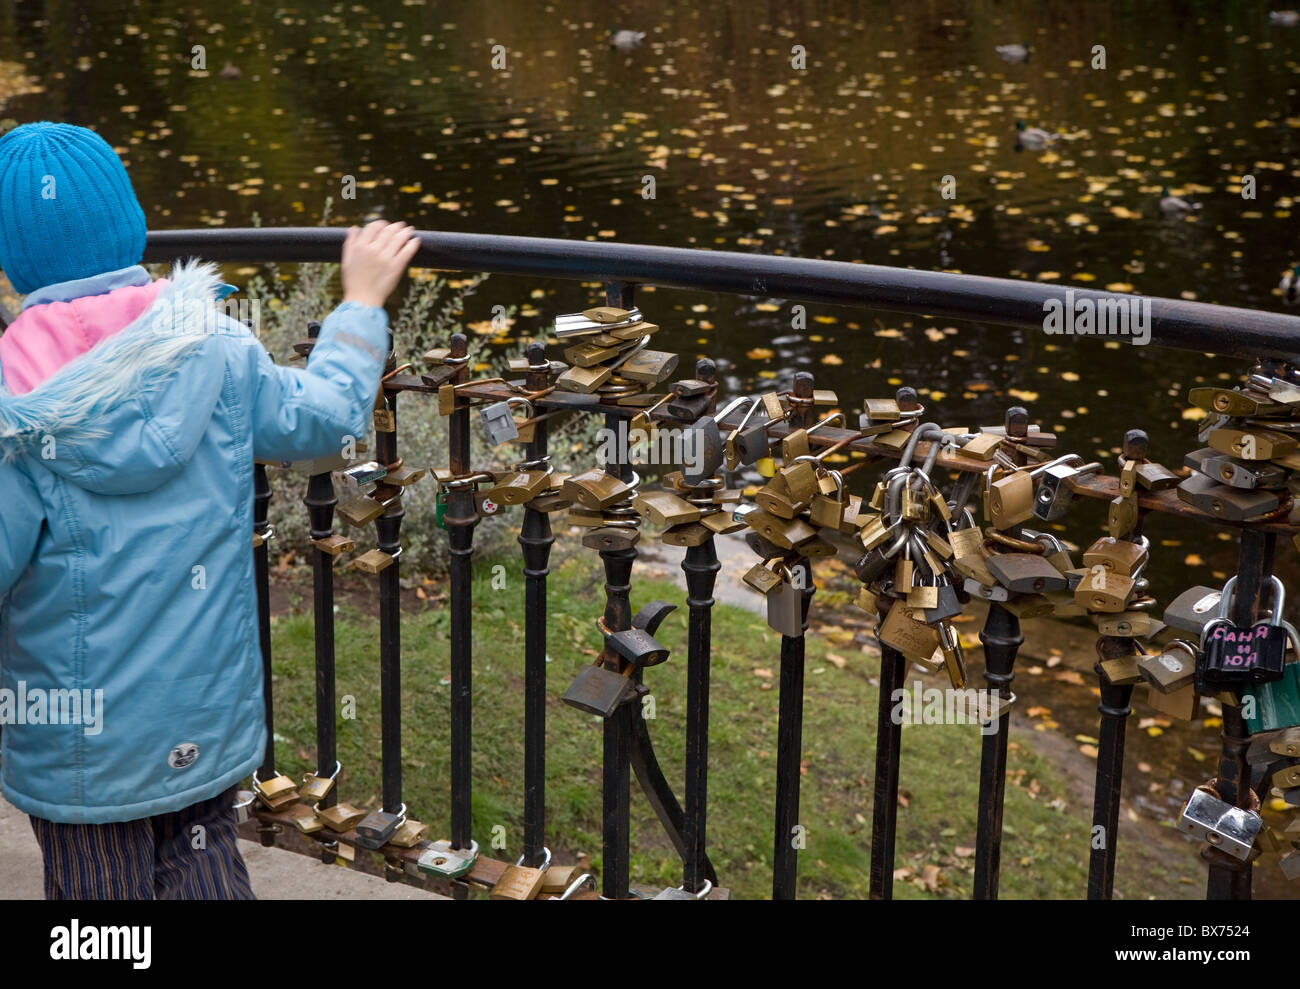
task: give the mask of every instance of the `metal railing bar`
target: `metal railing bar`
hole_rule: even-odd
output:
[[[1045,303],[1065,300],[1067,289],[1075,300],[1109,301],[1117,298],[1150,307],[1150,342],[1159,346],[1245,358],[1268,357],[1289,360],[1300,358],[1300,317],[1173,299],[1111,293],[984,276],[780,256],[643,245],[495,235],[423,231],[415,265],[442,269],[564,279],[650,283],[664,287],[867,307],[936,318],[963,319],[1043,331]],[[337,261],[346,231],[342,228],[283,227],[279,228],[226,228],[156,231],[149,233],[144,260],[159,263],[190,255],[214,261]],[[1098,335],[1086,338],[1106,341],[1111,336]]]

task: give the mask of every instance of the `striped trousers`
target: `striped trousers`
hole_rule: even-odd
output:
[[[247,870],[236,843],[237,823],[233,808],[235,788],[221,795],[175,812],[127,822],[93,825],[58,823],[31,816],[31,823],[44,858],[44,887],[46,900],[191,899],[254,899]]]

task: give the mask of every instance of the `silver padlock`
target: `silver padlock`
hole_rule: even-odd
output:
[[[694,900],[706,898],[712,888],[712,882],[705,879],[703,888],[697,893],[686,892],[682,887],[674,887],[666,888],[651,898],[651,900]]]
[[[236,818],[238,824],[242,825],[251,819],[251,806],[257,797],[253,791],[245,790],[238,790],[236,801],[233,806]]]
[[[793,637],[802,636],[804,629],[804,590],[794,586],[794,574],[787,566],[783,571],[784,579],[781,584],[766,596],[768,624],[773,630],[784,636]],[[796,568],[804,574],[806,586],[811,586],[806,564]]]
[[[974,578],[966,578],[963,583],[963,589],[972,596],[991,602],[1003,602],[1009,600],[1010,595],[1008,589],[1000,585],[992,587],[986,587]]]
[[[429,843],[417,860],[417,867],[423,873],[449,879],[454,879],[465,875],[472,870],[478,856],[479,849],[476,841],[471,841],[469,849],[452,849],[450,840],[441,840]]]
[[[387,474],[387,469],[374,460],[357,464],[341,472],[343,476],[355,482],[359,487],[383,479]]]
[[[518,439],[519,433],[517,425],[510,411],[512,405],[520,404],[526,407],[529,419],[533,417],[533,407],[528,400],[520,398],[512,398],[485,406],[480,409],[480,416],[490,444],[496,446]]]
[[[1236,807],[1224,801],[1208,786],[1200,786],[1192,793],[1177,822],[1178,829],[1203,840],[1240,860],[1248,859],[1256,837],[1263,824],[1261,816],[1254,811]]]

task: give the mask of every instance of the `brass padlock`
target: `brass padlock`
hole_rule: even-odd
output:
[[[269,810],[274,811],[282,810],[299,799],[299,794],[292,780],[280,773],[268,780],[262,782],[254,775],[254,791],[259,799]]]
[[[619,372],[623,377],[639,383],[657,385],[668,379],[678,365],[679,358],[677,354],[652,350],[642,350],[636,353],[620,366]]]
[[[1097,565],[1090,569],[1076,588],[1076,600],[1091,612],[1117,613],[1125,610],[1136,583],[1133,578],[1107,570],[1103,565]]]
[[[1148,550],[1145,542],[1133,542],[1108,536],[1099,538],[1085,551],[1082,560],[1084,567],[1090,570],[1095,566],[1100,565],[1111,571],[1127,576],[1135,576],[1148,560]]]
[[[365,573],[373,575],[381,572],[394,563],[395,557],[379,549],[373,549],[350,561],[352,567]]]
[[[571,500],[590,510],[603,510],[628,497],[633,490],[619,479],[597,467],[571,476],[564,482],[562,493]]]
[[[1136,656],[1128,655],[1099,662],[1100,673],[1105,682],[1114,685],[1133,685],[1141,682],[1142,678]]]
[[[1297,450],[1297,438],[1285,433],[1264,429],[1251,429],[1247,430],[1219,428],[1211,431],[1208,437],[1208,445],[1218,451],[1243,460],[1272,460],[1286,456]]]
[[[772,561],[765,561],[754,564],[743,576],[743,581],[749,586],[765,595],[771,593],[780,585],[782,578],[780,574],[769,568],[768,563]]]
[[[780,548],[789,550],[816,537],[817,533],[815,529],[801,519],[782,519],[760,509],[747,514],[745,521],[754,530]]]
[[[601,346],[596,343],[588,341],[568,347],[564,351],[564,359],[571,365],[581,368],[593,367],[619,355],[625,347],[619,345],[609,346]]]
[[[312,773],[305,774],[299,789],[300,798],[309,804],[315,804],[324,799],[332,790],[335,783],[335,776],[322,776]]]
[[[350,830],[366,816],[366,812],[347,802],[340,802],[334,806],[320,809],[316,811],[318,817],[328,829],[337,833],[344,833]]]
[[[688,522],[670,527],[662,533],[661,540],[667,545],[689,547],[701,545],[713,536],[713,530],[698,522]]]
[[[610,379],[612,372],[611,367],[601,365],[590,368],[571,367],[558,376],[555,382],[557,390],[582,394],[593,394]]]
[[[1029,519],[1033,514],[1035,491],[1034,480],[1028,470],[1018,470],[990,483],[987,502],[988,520],[996,529],[1003,530],[1009,529]]]
[[[379,518],[386,510],[383,504],[368,496],[363,495],[348,499],[340,503],[336,510],[338,515],[350,526],[359,528],[367,525]]]
[[[697,507],[669,491],[638,491],[633,505],[657,527],[675,526],[696,521],[701,518],[703,512]]]
[[[514,505],[529,502],[548,491],[550,486],[550,477],[546,470],[520,470],[509,474],[490,491],[493,497],[503,505]]]
[[[898,651],[908,660],[927,664],[940,646],[940,636],[937,628],[915,619],[913,610],[900,601],[896,601],[881,625],[879,635],[879,642]]]
[[[1158,634],[1166,628],[1165,624],[1147,611],[1126,611],[1098,619],[1098,632],[1103,635],[1124,638],[1148,638]]]

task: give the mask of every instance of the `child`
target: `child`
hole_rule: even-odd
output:
[[[343,303],[326,319],[305,371],[278,367],[247,328],[219,314],[214,304],[222,288],[214,266],[188,263],[155,282],[141,266],[146,222],[123,166],[108,144],[87,128],[34,122],[0,137],[0,267],[25,299],[21,314],[0,338],[0,773],[5,797],[30,816],[44,856],[46,898],[252,898],[247,873],[236,846],[232,788],[260,764],[266,739],[252,550],[253,460],[295,461],[339,452],[350,438],[364,436],[388,348],[387,318],[382,306],[419,246],[409,225],[378,222],[349,231],[342,253]]]

